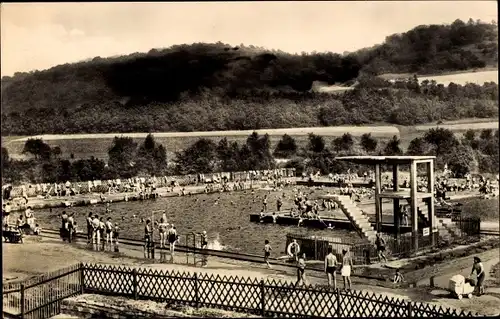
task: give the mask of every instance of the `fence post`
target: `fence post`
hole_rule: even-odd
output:
[[[412,316],[412,303],[410,302],[409,301],[407,305],[407,309],[408,313],[407,316],[410,317]]]
[[[193,276],[194,282],[195,301],[195,307],[198,308],[199,308],[199,293],[198,280],[198,276],[196,272],[195,272]]]
[[[133,278],[133,297],[136,301],[138,296],[137,290],[138,292],[138,285],[137,274],[137,270],[135,268],[132,270]]]
[[[265,284],[263,279],[262,278],[260,283],[261,297],[261,316],[264,317],[265,315]]]
[[[21,283],[20,288],[20,304],[21,302],[20,309],[20,318],[23,319],[24,319],[25,313],[26,312],[25,305],[25,287],[24,283]]]
[[[318,248],[317,243],[317,239],[315,236],[315,260],[318,260]]]
[[[152,245],[151,248],[151,257],[154,261],[155,257],[155,243],[153,240],[151,244]]]
[[[336,313],[336,317],[342,317],[341,306],[341,294],[339,289],[336,289],[336,299],[337,306]]]
[[[84,283],[84,265],[82,261],[79,266],[80,272],[80,293],[83,294],[85,290]]]

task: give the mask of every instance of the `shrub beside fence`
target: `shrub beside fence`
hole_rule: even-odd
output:
[[[474,316],[470,313],[427,304],[417,303],[361,291],[331,291],[324,287],[314,286],[295,288],[291,282],[234,277],[150,269],[137,269],[119,266],[86,264],[80,264],[42,277],[37,277],[35,281],[15,284],[8,291],[9,284],[4,285],[3,299],[4,311],[19,318],[42,319],[48,318],[59,313],[61,300],[81,293],[92,293],[182,304],[197,307],[209,307],[255,314],[268,317],[412,317],[445,316]]]

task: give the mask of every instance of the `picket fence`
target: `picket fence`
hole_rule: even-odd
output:
[[[281,281],[257,279],[141,268],[133,268],[122,266],[80,263],[74,266],[20,283],[3,285],[3,307],[4,317],[16,318],[45,319],[60,313],[62,299],[85,293],[127,297],[139,300],[153,300],[195,307],[208,307],[254,314],[267,317],[319,318],[336,317],[431,317],[439,316],[470,317],[472,313],[423,303],[409,302],[401,299],[360,291],[334,291],[322,286],[311,286],[294,287],[293,283]]]

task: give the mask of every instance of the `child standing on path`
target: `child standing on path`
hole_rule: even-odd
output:
[[[378,258],[379,262],[380,262],[382,258],[386,264],[387,263],[387,259],[384,253],[386,249],[385,247],[386,245],[385,241],[380,235],[380,233],[377,233],[376,237],[375,244],[377,248]]]
[[[297,281],[295,285],[295,287],[302,284],[307,285],[307,280],[305,274],[305,266],[306,268],[305,257],[306,257],[305,253],[303,254],[302,254],[298,260],[297,265]]]
[[[264,259],[269,269],[271,269],[272,268],[269,262],[269,258],[271,253],[272,248],[268,240],[265,240],[264,252],[265,254]]]
[[[351,270],[353,266],[352,260],[347,250],[344,249],[342,253],[343,253],[342,266],[341,270],[341,274],[343,278],[344,284],[344,289],[346,289],[350,290],[351,288],[351,281],[350,277],[351,273]]]

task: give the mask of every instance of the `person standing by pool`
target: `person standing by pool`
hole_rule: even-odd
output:
[[[267,211],[267,195],[265,195],[263,201],[263,209],[266,213]]]
[[[166,221],[163,217],[160,219],[160,223],[158,224],[158,228],[160,240],[160,248],[164,248],[166,245],[166,237],[167,225]]]
[[[86,220],[87,222],[87,243],[90,244],[92,239],[92,231],[93,233],[92,227],[92,223],[93,219],[92,216],[92,212],[90,212]]]
[[[477,283],[475,289],[477,292],[478,296],[484,294],[484,288],[483,283],[485,278],[485,274],[484,267],[482,263],[480,258],[476,256],[475,258],[474,256],[474,262],[471,273],[470,272],[469,278],[475,271],[476,273],[477,279]]]
[[[325,271],[328,277],[328,286],[331,287],[332,285],[332,280],[333,282],[333,286],[334,290],[337,290],[336,281],[336,275],[337,259],[335,255],[334,256],[332,247],[328,247],[328,254],[325,258]]]
[[[109,245],[110,249],[111,249],[112,244],[113,240],[113,226],[111,221],[111,217],[108,217],[106,223],[105,222],[106,232],[106,245]]]
[[[386,249],[386,245],[385,240],[381,237],[380,233],[377,233],[375,243],[377,250],[378,258],[379,262],[380,262],[382,258],[386,264],[387,260],[387,259],[384,253]]]
[[[68,216],[66,212],[67,211],[63,211],[61,215],[61,224],[62,222],[61,227],[62,229],[67,230],[67,224]]]
[[[106,225],[104,221],[104,217],[100,217],[99,222],[99,230],[101,242],[100,240],[99,245],[102,245],[103,251],[105,247],[105,242],[106,234],[105,236],[106,230]]]
[[[402,222],[403,226],[408,226],[408,206],[404,206],[402,213]]]
[[[149,258],[150,257],[150,253],[152,234],[153,231],[151,225],[151,221],[152,220],[148,219],[146,220],[146,224],[144,228],[144,238],[145,242],[144,247],[144,256],[145,258]]]
[[[307,280],[305,274],[305,269],[306,265],[305,258],[306,256],[304,252],[300,257],[297,262],[297,281],[295,285],[295,287],[296,287],[301,284],[308,285],[306,284]]]
[[[342,252],[343,254],[342,263],[341,274],[343,278],[344,285],[344,289],[351,289],[351,281],[350,277],[351,273],[351,270],[353,266],[352,260],[347,250],[345,248]]]
[[[74,236],[74,231],[75,221],[73,215],[74,217],[74,213],[70,215],[69,215],[67,220],[68,242],[71,243]]]
[[[283,205],[282,200],[280,197],[279,198],[278,196],[277,203],[277,211],[279,212],[281,211],[282,203]]]
[[[269,262],[269,256],[270,258],[272,248],[269,242],[269,240],[265,240],[264,251],[265,255],[264,256],[264,260],[266,263],[269,269],[271,269],[272,268]]]
[[[119,233],[120,229],[118,224],[116,223],[115,223],[113,232],[112,233],[114,241],[114,250],[115,252],[119,252],[119,246],[118,248],[119,242]]]
[[[100,223],[98,215],[96,214],[93,219],[92,222],[92,240],[93,246],[95,243],[95,248],[98,252],[99,251],[100,235],[100,230],[99,232],[100,224]]]
[[[177,232],[174,225],[172,223],[171,227],[168,232],[168,237],[167,237],[169,244],[170,248],[171,260],[173,263],[173,259],[175,247],[175,243],[177,240]]]
[[[201,235],[201,248],[202,250],[206,250],[208,247],[208,243],[207,232],[205,231],[203,231]],[[202,256],[202,267],[207,267],[208,255],[204,253]]]

